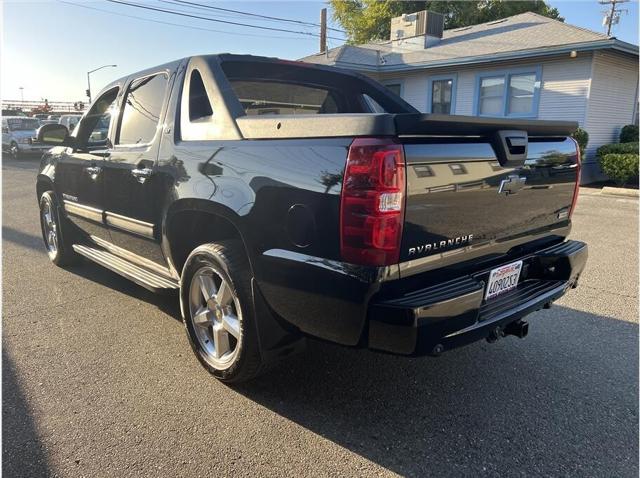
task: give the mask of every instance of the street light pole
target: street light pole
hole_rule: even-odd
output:
[[[19,89],[21,93],[21,102],[24,103],[24,91],[23,93],[24,87],[19,87]]]
[[[90,75],[91,73],[95,72],[104,68],[111,67],[117,67],[117,65],[113,64],[115,65],[104,65],[100,67],[93,70],[87,72],[87,87],[88,85],[87,92],[86,91],[89,100],[89,104],[91,104],[92,99],[91,98]]]

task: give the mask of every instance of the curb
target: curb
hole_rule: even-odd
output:
[[[640,191],[636,189],[623,188],[613,187],[603,187],[600,194],[606,195],[632,197],[636,198],[640,197]]]

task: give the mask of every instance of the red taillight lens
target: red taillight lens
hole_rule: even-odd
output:
[[[405,173],[404,156],[402,146],[389,140],[373,138],[356,138],[350,146],[345,169],[341,199],[340,221],[342,258],[349,263],[380,266],[397,263],[399,259],[401,237],[404,217]]]
[[[572,202],[569,212],[569,218],[571,218],[576,206],[578,198],[580,185],[581,175],[581,156],[580,149],[578,143],[574,140],[576,147],[576,182],[573,195]]]

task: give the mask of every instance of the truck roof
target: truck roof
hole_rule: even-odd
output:
[[[218,59],[221,63],[234,61],[243,62],[269,63],[292,66],[319,71],[327,71],[351,76],[360,78],[366,76],[357,72],[333,66],[329,66],[316,64],[293,60],[287,60],[274,57],[269,57],[244,54],[219,53],[213,54],[194,55],[151,67],[128,74],[113,81],[103,88],[99,94],[115,86],[124,84],[128,78],[144,76],[164,69],[169,70],[174,70],[183,62],[187,62],[194,58],[201,58],[209,61],[213,59]]]

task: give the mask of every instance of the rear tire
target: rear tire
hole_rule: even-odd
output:
[[[79,257],[72,248],[70,224],[59,213],[59,207],[54,191],[48,191],[43,193],[40,199],[40,219],[42,234],[48,256],[53,263],[58,266],[62,266],[74,264],[78,261]]]
[[[258,375],[262,369],[262,361],[260,353],[251,285],[251,273],[242,243],[236,239],[198,246],[188,257],[182,272],[180,296],[183,319],[189,341],[196,356],[204,368],[219,380],[227,383],[247,381]]]

